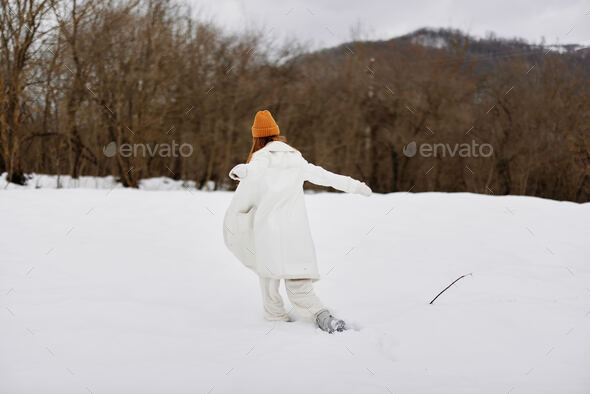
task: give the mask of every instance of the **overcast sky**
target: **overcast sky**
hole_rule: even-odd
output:
[[[241,30],[245,25],[263,27],[282,37],[294,37],[310,43],[316,48],[336,45],[351,39],[351,29],[360,24],[364,39],[387,39],[408,33],[421,27],[450,27],[457,28],[476,36],[483,36],[491,30],[501,37],[519,37],[538,44],[543,37],[548,44],[576,43],[590,46],[590,1],[572,0],[553,1],[541,0],[499,0],[491,1],[447,0],[429,1],[347,0],[293,1],[259,0],[186,0],[196,8],[229,30]]]

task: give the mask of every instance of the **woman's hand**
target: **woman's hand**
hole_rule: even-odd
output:
[[[371,195],[372,194],[372,190],[364,183],[363,182],[359,182],[356,186],[354,193],[359,194],[360,194],[367,197]]]

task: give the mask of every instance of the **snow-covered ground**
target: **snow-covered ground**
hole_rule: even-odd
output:
[[[78,178],[73,178],[68,175],[61,175],[35,174],[37,173],[26,174],[27,181],[25,185],[20,185],[12,183],[6,181],[6,172],[0,175],[0,189],[12,190],[25,189],[75,189],[82,188],[105,189],[123,188],[124,186],[113,176],[98,177],[90,176],[81,176]],[[144,190],[179,190],[194,189],[197,184],[193,181],[188,181],[176,180],[166,177],[157,177],[153,178],[144,178],[139,181],[139,189]],[[209,182],[203,189],[209,190],[213,190],[214,186],[213,182]]]
[[[370,198],[332,193],[308,194],[306,198],[323,279],[316,284],[317,294],[355,329],[332,336],[320,331],[309,322],[269,323],[263,320],[257,279],[223,247],[221,222],[232,193],[189,190],[149,191],[123,189],[70,189],[64,190],[12,188],[0,191],[0,393],[8,393],[286,393],[589,393],[590,385],[590,205],[522,197],[503,197],[442,193],[374,195]],[[455,278],[465,273],[474,273],[456,283],[429,306],[429,301]]]

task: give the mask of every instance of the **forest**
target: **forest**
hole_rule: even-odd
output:
[[[499,195],[525,195],[580,202],[590,202],[590,50],[574,45],[553,46],[495,37],[476,38],[455,30],[423,29],[385,41],[369,41],[353,37],[349,42],[333,48],[312,51],[304,43],[276,39],[272,31],[256,28],[230,33],[180,2],[149,0],[122,1],[0,0],[0,171],[10,182],[24,184],[29,173],[103,176],[114,175],[127,187],[137,187],[140,179],[163,176],[196,182],[197,186],[212,185],[216,190],[236,187],[226,174],[233,166],[246,160],[251,146],[250,128],[256,110],[270,109],[289,143],[301,151],[304,157],[332,171],[364,180],[376,192],[468,192]],[[162,154],[161,147],[185,147],[179,154]],[[466,147],[485,146],[485,151]]]

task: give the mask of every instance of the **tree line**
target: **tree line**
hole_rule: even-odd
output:
[[[519,45],[519,52],[482,53],[482,42],[456,32],[445,36],[445,47],[434,47],[414,38],[375,42],[354,41],[331,49],[312,52],[295,42],[278,42],[271,34],[256,29],[230,34],[178,2],[149,0],[121,1],[0,0],[0,90],[0,171],[12,182],[24,184],[27,172],[118,177],[125,186],[136,187],[142,178],[162,176],[195,181],[199,187],[208,184],[224,189],[236,186],[226,175],[232,166],[246,159],[251,145],[250,128],[256,110],[270,109],[288,139],[306,158],[331,170],[365,180],[375,192],[436,191],[529,195],[582,202],[590,200],[590,85],[588,81],[588,53],[580,50],[552,51],[544,47]],[[508,48],[502,40],[493,37],[498,48]],[[183,145],[181,155],[173,152]]]

